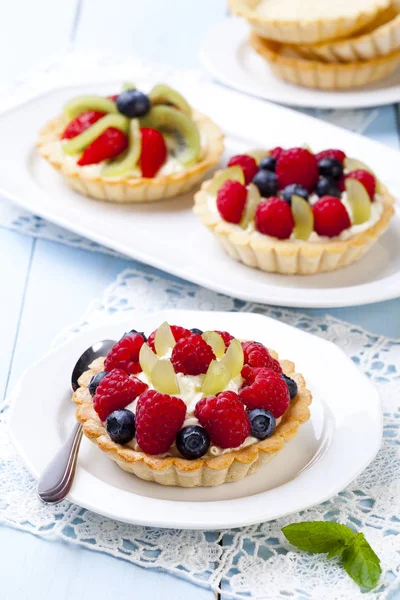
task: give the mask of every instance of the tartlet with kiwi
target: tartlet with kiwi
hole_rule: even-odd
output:
[[[63,177],[67,184],[77,192],[96,199],[119,203],[127,203],[158,200],[172,197],[188,191],[199,183],[207,171],[218,163],[223,151],[223,134],[210,118],[194,109],[178,91],[165,84],[157,84],[146,94],[136,89],[133,84],[125,84],[119,94],[110,96],[86,95],[75,97],[65,104],[62,113],[46,123],[40,132],[37,144],[38,151]]]

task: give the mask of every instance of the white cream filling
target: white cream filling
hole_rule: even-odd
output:
[[[379,194],[375,194],[374,202],[371,202],[371,215],[369,220],[359,225],[353,225],[349,228],[343,231],[336,237],[319,236],[314,230],[307,241],[313,243],[333,241],[344,241],[349,239],[355,235],[367,230],[376,224],[381,217],[383,210],[382,198]],[[252,221],[246,229],[242,229],[239,225],[231,224],[232,226],[236,227],[238,231],[245,231],[261,237],[263,239],[267,238],[273,240],[278,239],[259,232],[255,229],[254,221]],[[223,220],[219,213],[216,203],[216,196],[207,193],[207,204],[208,208],[211,212],[219,217],[222,222]],[[341,200],[345,207],[349,215],[351,222],[353,217],[351,207],[347,200],[347,192],[342,192]],[[310,205],[315,204],[319,199],[318,195],[312,194],[309,199]],[[303,243],[299,240],[296,240],[293,232],[290,237],[285,242],[290,241],[294,243]]]

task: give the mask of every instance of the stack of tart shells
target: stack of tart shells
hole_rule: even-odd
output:
[[[362,11],[352,14],[351,9],[347,15],[338,13],[337,18],[316,18],[281,20],[274,16],[268,17],[268,10],[257,10],[261,3],[265,5],[266,0],[229,0],[230,9],[233,13],[246,19],[251,26],[250,43],[254,50],[269,63],[274,73],[280,78],[291,83],[311,88],[326,90],[338,90],[356,88],[384,79],[393,73],[400,64],[400,0],[371,0]],[[316,5],[321,6],[321,0],[314,0]],[[349,0],[350,8],[353,3]]]

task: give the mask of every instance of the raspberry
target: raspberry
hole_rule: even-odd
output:
[[[122,409],[135,400],[135,398],[147,389],[147,385],[135,377],[129,377],[122,369],[113,369],[100,381],[93,399],[93,406],[102,421],[105,421],[108,416],[115,410]]]
[[[286,239],[290,237],[294,227],[294,221],[290,205],[282,199],[276,197],[272,197],[260,202],[257,207],[255,215],[255,221],[256,229],[261,233],[275,237],[279,239]]]
[[[336,160],[343,164],[344,161],[346,157],[346,155],[343,151],[336,149],[329,149],[321,152],[315,155],[315,156],[317,163],[323,159],[328,158]]]
[[[167,149],[165,141],[161,133],[157,130],[149,128],[141,128],[141,155],[139,160],[139,164],[142,172],[142,176],[146,178],[151,178],[155,176],[158,171],[165,162],[167,158]]]
[[[140,349],[144,342],[144,338],[139,334],[127,335],[120,340],[112,347],[107,356],[104,365],[106,371],[110,371],[115,368],[123,369],[128,375],[138,373],[142,371],[139,361],[139,355]]]
[[[240,391],[240,398],[249,409],[261,408],[269,410],[275,418],[281,417],[287,409],[290,403],[290,393],[287,385],[280,375],[270,369],[262,368],[258,370],[252,383],[243,387]]]
[[[323,236],[334,237],[338,235],[344,230],[351,226],[350,218],[344,205],[340,200],[332,196],[324,196],[315,203],[312,208],[314,216],[314,228],[317,234]]]
[[[263,345],[257,342],[247,341],[242,344],[244,355],[244,364],[253,367],[259,367],[268,368],[278,373],[282,373],[282,370],[278,360],[274,359],[270,354],[267,348]]]
[[[243,171],[246,185],[251,182],[258,171],[257,163],[254,158],[248,155],[242,154],[244,155],[238,155],[234,156],[230,159],[228,163],[228,167],[237,165],[241,167]]]
[[[105,115],[105,113],[98,111],[85,111],[79,115],[68,124],[61,136],[61,139],[70,139],[78,135],[87,129],[93,124]]]
[[[225,331],[223,331],[215,330],[215,332],[219,334],[222,337],[225,344],[226,348],[230,345],[230,343],[234,338],[232,335]]]
[[[338,189],[342,194],[345,190],[345,176],[342,176],[336,183]]]
[[[315,188],[319,175],[316,157],[306,149],[302,148],[293,148],[284,152],[280,157],[277,163],[276,172],[278,179],[280,190],[291,184],[296,184],[304,186],[310,192]]]
[[[269,154],[278,161],[284,152],[283,148],[279,147],[275,147],[269,151]]]
[[[180,372],[186,375],[198,375],[206,373],[211,361],[216,358],[212,349],[199,334],[193,334],[189,337],[181,338],[176,344],[172,352],[171,360],[176,373]]]
[[[176,397],[160,393],[154,390],[148,390],[139,397],[136,410],[136,438],[141,450],[148,454],[153,455],[161,454],[167,452],[174,441],[176,436],[183,424],[186,414],[186,405],[182,400]]]
[[[170,327],[175,340],[177,342],[183,337],[187,337],[191,336],[191,332],[187,329],[179,326],[173,325],[170,326]],[[150,334],[150,335],[147,342],[154,352],[155,352],[155,348],[154,341],[157,329]]]
[[[346,175],[346,178],[350,178],[358,180],[366,189],[371,200],[373,200],[375,195],[376,187],[376,180],[374,176],[369,172],[363,169],[359,169],[351,172]]]
[[[83,166],[91,164],[96,164],[105,160],[113,158],[123,152],[128,147],[128,140],[125,134],[118,129],[113,127],[109,127],[85,149],[81,157],[77,162],[78,166]]]
[[[216,397],[210,397],[200,400],[197,404],[195,410],[195,415],[206,430],[210,437],[212,442],[221,448],[235,448],[241,445],[250,434],[250,425],[247,414],[244,407],[237,394],[231,391],[221,393]]]
[[[219,188],[217,195],[217,208],[222,218],[226,221],[232,223],[239,223],[242,218],[247,198],[247,188],[238,181],[228,180]]]

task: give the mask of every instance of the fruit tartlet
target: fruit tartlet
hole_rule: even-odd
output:
[[[205,182],[195,196],[194,210],[205,226],[211,230],[230,256],[246,265],[266,271],[287,274],[314,274],[337,269],[351,264],[363,256],[386,230],[393,213],[394,198],[366,165],[355,159],[348,158],[342,150],[332,149],[313,154],[308,148],[283,149],[278,147],[269,151],[257,150],[230,158],[227,169],[217,172],[213,178]]]
[[[223,136],[219,128],[206,116],[193,109],[178,91],[164,84],[155,85],[148,94],[136,90],[134,85],[126,84],[120,94],[108,97],[92,95],[73,98],[64,106],[63,113],[46,123],[41,131],[37,144],[40,154],[54,166],[73,189],[85,195],[98,199],[121,203],[149,201],[172,197],[188,191],[202,179],[207,170],[217,164],[223,151]]]
[[[255,472],[296,435],[300,425],[308,420],[311,397],[301,374],[295,372],[293,363],[278,359],[276,353],[253,341],[240,341],[225,331],[202,331],[163,324],[147,338],[145,334],[134,330],[126,334],[115,344],[106,357],[97,359],[81,377],[72,401],[77,404],[76,417],[83,425],[83,433],[124,470],[146,480],[166,485],[186,487],[214,486],[239,480]]]

